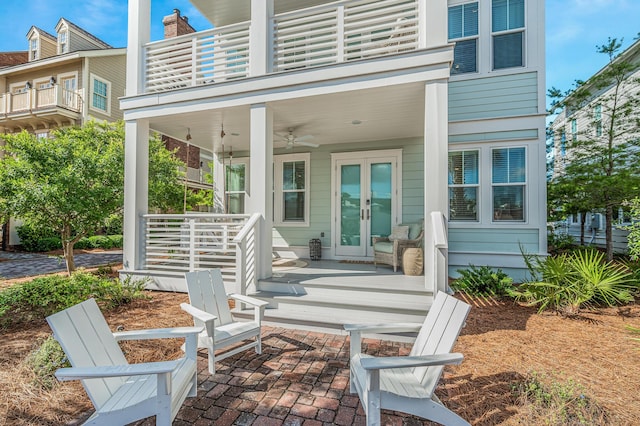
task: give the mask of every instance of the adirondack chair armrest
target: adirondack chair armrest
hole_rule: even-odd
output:
[[[366,370],[374,370],[400,368],[408,368],[426,366],[460,364],[463,359],[463,355],[460,353],[449,353],[445,354],[440,354],[420,356],[377,357],[363,358],[360,360],[362,367]]]
[[[166,361],[135,364],[108,366],[79,367],[63,368],[57,370],[55,376],[61,381],[65,381],[86,379],[99,378],[159,374],[170,373],[178,367],[183,360],[178,359],[173,361]]]
[[[240,302],[249,304],[253,306],[259,307],[263,307],[269,304],[268,303],[268,302],[260,300],[259,299],[248,296],[232,293],[233,294],[228,294],[228,297]]]
[[[215,321],[218,317],[214,315],[197,308],[187,303],[181,303],[180,308],[191,315],[196,319],[204,323],[206,330],[208,336],[213,337],[214,335]]]
[[[199,334],[203,329],[203,327],[178,327],[174,328],[152,329],[117,332],[113,333],[114,338],[118,341],[133,340],[143,340],[167,338],[177,338],[186,337]]]
[[[346,332],[352,332],[357,331],[361,333],[387,333],[410,332],[419,332],[422,324],[418,323],[395,323],[391,324],[344,324],[343,326]]]

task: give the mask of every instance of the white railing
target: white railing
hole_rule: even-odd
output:
[[[151,43],[146,45],[146,91],[162,91],[224,81],[247,76],[249,65],[249,22],[236,24]]]
[[[274,71],[296,69],[385,55],[417,49],[419,45],[418,38],[419,21],[417,0],[386,0],[378,1],[366,0],[354,1],[350,0],[278,15],[273,20],[274,42]]]
[[[40,109],[55,107],[60,107],[79,112],[81,108],[81,97],[79,92],[65,89],[62,86],[56,85],[51,87],[42,89],[30,89],[24,92],[18,93],[7,93],[3,95],[0,108],[0,112],[9,113]]]
[[[433,211],[431,214],[432,234],[433,232],[434,256],[433,270],[434,278],[434,294],[438,291],[446,291],[448,286],[448,264],[447,260],[448,256],[448,241],[446,223],[446,219],[442,212],[438,211]]]
[[[237,250],[236,265],[236,293],[246,295],[248,286],[251,285],[256,286],[257,282],[257,253],[258,237],[262,220],[262,216],[258,213],[254,213],[245,225],[240,233],[237,234],[233,241],[236,245]]]
[[[220,268],[226,281],[235,282],[236,270],[237,263],[236,258],[237,244],[234,240],[249,219],[250,215],[231,215],[192,213],[183,215],[161,214],[148,214],[143,216],[145,233],[145,255],[144,268],[151,271],[164,272],[183,272],[213,268]]]

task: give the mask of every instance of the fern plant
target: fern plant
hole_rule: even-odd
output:
[[[488,266],[477,267],[473,265],[469,265],[469,269],[460,269],[456,271],[462,276],[452,283],[451,287],[456,291],[462,291],[472,295],[483,296],[508,296],[512,294],[513,290],[513,279],[500,269],[495,271]]]

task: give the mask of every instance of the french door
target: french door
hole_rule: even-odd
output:
[[[398,174],[401,157],[401,150],[386,150],[362,152],[337,156],[346,158],[334,158],[335,188],[334,213],[335,235],[335,248],[337,256],[372,256],[372,238],[378,236],[386,236],[390,234],[392,225],[397,223],[399,215],[399,181]]]

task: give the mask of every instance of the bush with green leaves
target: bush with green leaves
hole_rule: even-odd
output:
[[[530,279],[519,286],[515,294],[518,299],[533,306],[539,306],[539,312],[549,309],[566,314],[577,314],[581,309],[605,306],[609,307],[634,301],[633,295],[638,291],[638,285],[628,268],[618,263],[606,261],[604,253],[591,249],[583,249],[544,258],[527,254],[523,254],[527,266],[531,275]]]
[[[26,358],[26,364],[33,370],[35,377],[35,385],[48,390],[53,389],[58,382],[54,375],[57,369],[71,366],[64,352],[58,342],[51,336],[42,342],[42,344]]]
[[[456,291],[461,291],[472,295],[483,296],[511,296],[513,292],[513,279],[500,269],[494,270],[488,266],[477,267],[473,265],[469,265],[469,269],[460,269],[456,271],[462,276],[454,281],[450,286]]]
[[[21,226],[17,227],[17,233],[20,239],[23,249],[29,252],[40,252],[61,249],[62,245],[59,234],[58,236],[55,231],[49,228],[44,228],[35,226],[29,223],[26,223]]]
[[[549,252],[555,253],[571,249],[575,247],[576,245],[575,239],[570,235],[565,233],[550,231],[547,236],[547,240]]]
[[[584,388],[573,380],[569,379],[564,382],[559,382],[551,379],[541,374],[533,373],[522,382],[514,384],[512,390],[520,405],[530,405],[532,410],[533,422],[542,422],[549,425],[584,425],[607,424],[607,411],[594,400],[586,395]]]
[[[113,248],[113,244],[111,240],[106,236],[100,235],[95,235],[97,236],[92,236],[88,238],[91,248],[96,248],[109,249]]]
[[[70,276],[52,275],[17,284],[0,291],[0,327],[7,327],[17,324],[40,320],[47,316],[81,302],[92,297],[100,304],[108,308],[118,306],[146,296],[143,291],[146,281],[129,277],[124,280],[101,277],[85,272],[79,271]]]
[[[111,240],[111,244],[113,248],[122,248],[123,246],[123,235],[108,235],[109,240]]]

